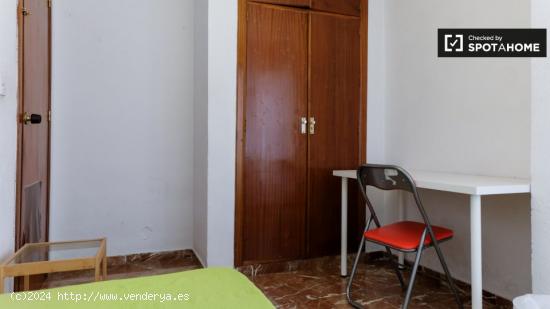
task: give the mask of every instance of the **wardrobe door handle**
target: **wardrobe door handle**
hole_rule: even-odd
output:
[[[309,133],[310,135],[314,135],[315,133],[315,128],[316,122],[314,117],[311,117],[309,121]]]
[[[307,134],[307,124],[308,122],[306,117],[302,117],[301,120],[301,134]]]

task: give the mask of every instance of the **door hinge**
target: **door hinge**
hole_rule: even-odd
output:
[[[51,8],[52,6],[52,0],[48,0],[48,7]]]
[[[22,14],[23,16],[27,16],[31,15],[31,13],[27,8],[23,7],[22,8]]]
[[[51,110],[49,110],[48,113],[48,122],[51,122]]]

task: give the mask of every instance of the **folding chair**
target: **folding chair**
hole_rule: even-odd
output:
[[[419,197],[413,178],[403,169],[397,166],[368,164],[360,167],[357,172],[359,186],[370,213],[353,267],[347,286],[346,293],[348,301],[354,308],[362,308],[360,304],[351,299],[351,291],[353,280],[357,270],[357,266],[366,241],[375,243],[384,246],[402,287],[407,292],[402,308],[406,309],[409,305],[422,253],[426,249],[431,247],[435,249],[459,308],[464,308],[440,248],[439,243],[453,238],[453,231],[446,228],[431,225],[428,217]],[[403,221],[388,225],[382,226],[366,193],[366,186],[372,186],[382,190],[402,190],[412,194],[424,223]],[[406,253],[412,253],[417,252],[409,284],[405,285],[403,277],[392,253],[391,249]],[[372,221],[376,225],[375,229],[369,230]]]

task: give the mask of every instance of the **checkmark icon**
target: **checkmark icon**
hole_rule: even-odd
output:
[[[445,52],[462,52],[463,50],[463,35],[459,34],[454,35],[452,34],[446,34],[445,37]]]

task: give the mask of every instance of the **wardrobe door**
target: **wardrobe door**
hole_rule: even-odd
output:
[[[356,169],[360,161],[359,139],[360,119],[360,18],[312,12],[310,18],[310,96],[309,117],[315,118],[315,133],[309,136],[309,177],[308,226],[308,254],[310,257],[336,254],[340,245],[340,179],[331,175],[333,170],[344,169]],[[357,195],[350,191],[350,223],[359,217],[353,213],[357,210]],[[350,189],[356,189],[356,183],[350,182]]]
[[[248,8],[247,40],[246,53],[246,81],[244,111],[245,122],[244,153],[244,194],[243,263],[296,259],[303,257],[305,250],[305,229],[307,161],[307,135],[301,132],[301,118],[307,116],[308,28],[308,12],[288,8],[249,3]]]

